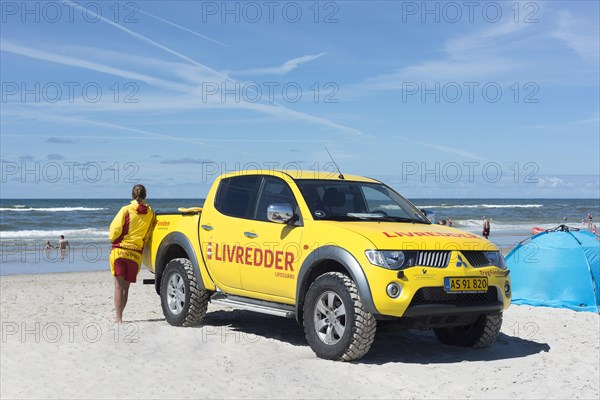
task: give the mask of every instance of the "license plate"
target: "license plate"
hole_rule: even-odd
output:
[[[444,291],[451,293],[476,293],[487,292],[488,286],[488,282],[487,277],[445,277],[444,280]]]

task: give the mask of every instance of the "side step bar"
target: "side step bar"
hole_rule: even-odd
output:
[[[211,303],[230,307],[238,309],[242,309],[271,315],[289,318],[295,318],[295,308],[294,306],[271,302],[252,299],[237,296],[227,295],[221,292],[217,292],[210,299]]]

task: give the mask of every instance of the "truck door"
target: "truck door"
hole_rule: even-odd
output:
[[[295,198],[287,183],[283,179],[272,176],[264,176],[259,191],[256,206],[252,220],[247,220],[241,225],[245,250],[243,264],[241,270],[241,278],[243,290],[247,292],[253,292],[254,298],[258,295],[269,296],[274,296],[269,300],[280,301],[295,299],[296,282],[299,266],[300,246],[303,228],[299,223],[286,224],[271,222],[267,219],[267,209],[270,204],[283,203],[289,204],[298,212]]]
[[[261,175],[244,175],[225,178],[221,180],[212,204],[205,205],[201,221],[200,234],[205,261],[209,271],[217,286],[226,291],[235,292],[241,288],[240,270],[243,265],[239,262],[243,253],[246,240],[244,229],[255,211],[256,198],[261,180]]]

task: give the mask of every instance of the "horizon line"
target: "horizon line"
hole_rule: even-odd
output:
[[[536,200],[598,200],[598,197],[409,197],[415,199],[436,199],[459,200]],[[80,198],[72,197],[38,197],[34,198],[14,197],[8,197],[4,198],[0,197],[0,201],[11,200],[122,200],[124,201],[131,200],[123,197],[100,197],[88,198],[78,197]],[[149,200],[199,200],[197,199],[205,200],[207,197],[154,197]],[[404,195],[404,197],[409,198],[408,196]]]

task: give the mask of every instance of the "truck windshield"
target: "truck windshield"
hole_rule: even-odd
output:
[[[388,187],[379,183],[355,182],[349,181],[316,180],[300,179],[296,182],[315,220],[322,220],[355,221],[386,221],[401,222],[430,223],[410,202]]]

